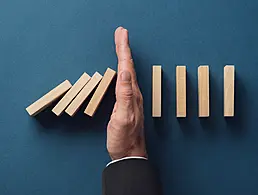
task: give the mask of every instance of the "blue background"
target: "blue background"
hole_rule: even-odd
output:
[[[95,117],[91,119],[84,115],[82,110],[73,119],[67,116],[55,117],[48,109],[35,118],[29,117],[25,110],[27,106],[65,79],[75,82],[84,71],[91,74],[98,70],[102,75],[108,66],[116,70],[116,59],[113,41],[113,33],[116,27],[122,25],[129,29],[131,42],[139,83],[144,97],[145,111],[145,125],[148,151],[150,160],[156,167],[166,195],[227,195],[258,194],[258,156],[257,103],[258,29],[257,23],[258,15],[258,1],[254,0],[158,0],[132,0],[128,1],[114,0],[36,0],[0,0],[0,81],[1,85],[0,118],[0,195],[54,195],[58,194],[69,195],[101,194],[101,173],[109,159],[105,146],[106,128],[114,101],[114,82],[110,88]],[[199,64],[210,64],[210,73],[211,117],[206,119],[199,119],[197,113],[197,68]],[[236,118],[228,119],[223,118],[223,68],[225,64],[236,64]],[[178,63],[187,65],[187,104],[188,118],[178,120],[175,116],[175,68]],[[151,118],[151,64],[163,64],[163,118],[156,120]]]

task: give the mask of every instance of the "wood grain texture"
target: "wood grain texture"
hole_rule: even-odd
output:
[[[87,83],[90,79],[91,78],[87,73],[83,73],[81,76],[71,88],[65,95],[52,110],[52,112],[56,114],[58,116],[60,116],[67,107],[81,90]]]
[[[102,79],[102,75],[97,72],[96,71],[90,80],[83,88],[80,92],[75,98],[72,102],[67,108],[65,111],[68,115],[73,116],[74,116],[79,109],[83,103],[94,89],[98,84],[101,80]]]
[[[101,81],[89,103],[84,112],[86,114],[92,117],[95,113],[105,94],[110,84],[114,77],[115,77],[116,73],[115,71],[109,68],[108,68],[105,73]]]
[[[50,91],[42,97],[26,108],[26,109],[30,116],[34,116],[41,112],[42,111],[46,108],[53,102],[63,95],[72,87],[71,83],[67,80],[66,80],[60,84],[56,87]]]
[[[233,117],[234,115],[234,97],[235,79],[235,67],[232,65],[228,65],[224,67],[224,116],[227,117]]]
[[[210,113],[209,104],[209,66],[199,66],[198,69],[198,88],[199,106],[199,117],[209,117]]]
[[[176,69],[176,110],[176,116],[179,117],[186,117],[186,66],[177,66]]]
[[[152,117],[161,117],[162,107],[162,72],[162,67],[159,65],[154,65],[152,68]]]

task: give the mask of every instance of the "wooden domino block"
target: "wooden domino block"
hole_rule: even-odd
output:
[[[161,112],[162,102],[161,97],[162,99],[162,67],[159,65],[154,65],[152,68],[152,117],[161,117]]]
[[[91,78],[87,73],[83,73],[82,75],[76,82],[72,87],[58,103],[52,110],[57,116],[60,116],[63,112],[76,96],[82,89],[87,83],[90,79]]]
[[[186,117],[186,66],[177,66],[176,69],[176,97],[177,105],[176,103],[177,108],[176,115],[178,117]]]
[[[98,84],[101,80],[102,79],[102,75],[100,75],[97,71],[92,77],[89,82],[85,85],[81,91],[67,108],[65,111],[68,115],[73,116],[74,116],[79,109],[83,103]]]
[[[234,115],[234,93],[235,73],[235,69],[233,65],[228,65],[224,67],[224,116],[227,117],[233,117]]]
[[[199,105],[199,117],[209,117],[210,112],[209,107],[209,66],[199,66],[198,69],[198,87]]]
[[[26,109],[30,116],[34,116],[41,112],[42,111],[46,108],[53,102],[63,95],[64,94],[72,87],[71,83],[67,80],[66,80],[60,84],[42,97],[32,104],[26,108]]]
[[[106,92],[108,88],[116,74],[117,73],[113,70],[109,68],[108,68],[105,73],[100,83],[92,97],[84,112],[86,114],[92,117],[95,113]]]

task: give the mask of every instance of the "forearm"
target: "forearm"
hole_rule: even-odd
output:
[[[104,169],[102,178],[103,195],[158,195],[162,194],[161,190],[161,186],[159,181],[153,168],[150,164],[148,160],[140,159],[127,159],[125,160],[119,161],[111,164]]]

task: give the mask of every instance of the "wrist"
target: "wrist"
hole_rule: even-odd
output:
[[[112,160],[116,160],[124,158],[137,157],[148,158],[148,156],[145,148],[141,148],[143,149],[136,149],[126,152],[122,153],[124,154],[120,153],[119,154],[117,153],[109,153],[110,156]]]
[[[135,150],[131,152],[131,153],[126,156],[129,157],[136,157],[134,156],[146,158],[148,157],[147,153],[145,149],[141,149],[143,150]]]

